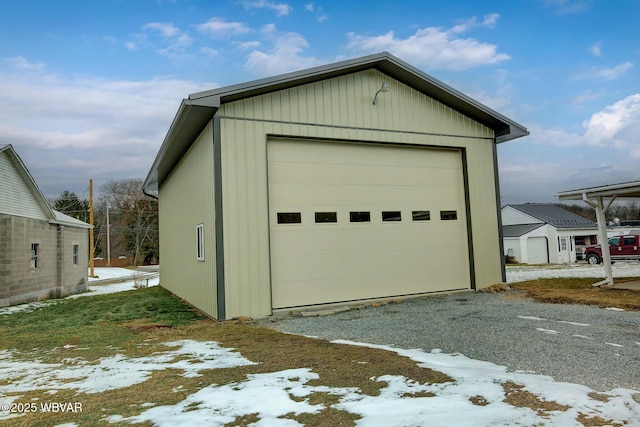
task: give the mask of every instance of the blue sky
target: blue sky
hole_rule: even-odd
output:
[[[640,33],[637,20],[640,15],[640,2],[633,0],[505,0],[397,1],[169,0],[59,0],[0,1],[0,144],[12,143],[47,197],[69,190],[86,196],[90,177],[96,189],[110,179],[145,177],[181,101],[187,94],[383,51],[387,51],[527,127],[532,135],[498,146],[503,203],[556,201],[555,192],[589,186],[640,179],[640,144]]]

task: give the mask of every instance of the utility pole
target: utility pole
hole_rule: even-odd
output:
[[[93,278],[96,277],[94,271],[94,226],[93,203],[93,184],[92,179],[90,179],[89,190],[89,205],[90,209],[89,216],[89,221],[91,226],[89,231],[90,233],[89,238],[90,254],[89,265],[90,267],[89,276]]]
[[[109,201],[109,197],[107,195],[106,200],[106,216],[107,238],[107,266],[111,268],[110,259],[110,233],[109,212],[110,205]]]

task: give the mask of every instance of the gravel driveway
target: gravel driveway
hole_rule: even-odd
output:
[[[513,298],[515,292],[503,294],[473,293],[469,292],[425,297],[379,307],[348,311],[321,317],[289,318],[272,323],[269,327],[285,332],[314,336],[330,340],[343,339],[368,343],[388,345],[406,349],[419,348],[427,351],[438,349],[448,353],[461,353],[468,357],[505,366],[512,370],[522,370],[551,376],[557,380],[585,385],[597,391],[606,391],[618,387],[640,389],[640,313],[613,310],[577,305],[541,304],[522,298]]]

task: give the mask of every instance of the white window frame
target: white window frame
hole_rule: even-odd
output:
[[[204,225],[205,224],[201,223],[196,226],[196,260],[200,262],[205,262],[205,254],[204,231]]]
[[[79,265],[79,242],[72,242],[72,261],[73,265]]]

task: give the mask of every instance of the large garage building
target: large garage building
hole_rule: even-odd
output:
[[[274,310],[447,291],[477,289],[505,280],[501,246],[496,144],[529,134],[525,128],[389,54],[384,53],[190,95],[180,107],[145,182],[145,191],[159,197],[161,285],[216,319],[269,316]]]

